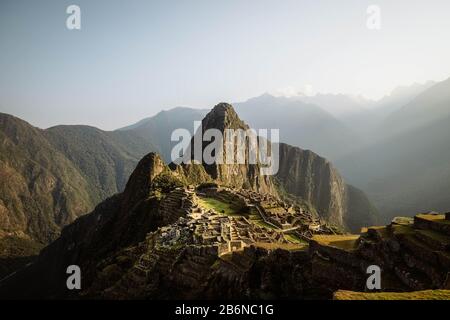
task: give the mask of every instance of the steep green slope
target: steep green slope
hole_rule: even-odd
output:
[[[108,197],[123,190],[130,175],[140,158],[155,147],[132,132],[106,132],[93,127],[81,126],[59,126],[44,130],[38,129],[23,121],[10,115],[0,114],[0,236],[4,248],[0,253],[0,257],[12,257],[11,249],[23,248],[23,254],[37,253],[25,247],[36,248],[53,240],[57,237],[62,227],[70,223],[78,217],[92,210],[96,204]]]
[[[76,167],[89,183],[92,188],[91,193],[96,199],[96,203],[115,193],[122,191],[130,174],[141,157],[150,151],[155,149],[151,144],[140,137],[131,132],[106,132],[93,127],[83,126],[58,126],[45,130],[44,134],[52,145],[67,157]]]
[[[42,131],[17,118],[0,113],[0,236],[14,236],[43,243],[47,243],[57,236],[61,227],[71,222],[77,217],[89,211],[97,200],[91,196],[93,189],[83,176],[71,162],[48,142]]]

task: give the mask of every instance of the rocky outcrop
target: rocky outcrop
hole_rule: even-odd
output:
[[[195,159],[195,137],[191,140],[190,151],[191,159],[201,163],[206,171],[212,179],[219,182],[223,185],[238,189],[242,188],[255,190],[256,192],[276,194],[276,190],[270,177],[260,174],[261,163],[251,164],[249,160],[249,149],[245,147],[245,163],[238,163],[236,161],[232,164],[224,164],[227,154],[227,149],[224,144],[227,140],[227,129],[238,130],[247,130],[249,128],[238,116],[231,105],[226,103],[220,103],[213,108],[205,117],[202,121],[201,130],[197,131],[196,135],[203,133],[209,129],[215,129],[220,131],[223,135],[222,146],[223,144],[222,162],[218,161],[219,155],[213,154],[216,160],[211,164],[206,163],[203,159]],[[211,142],[202,142],[202,153]],[[234,152],[233,159],[237,159],[237,142],[234,148]]]
[[[317,212],[321,218],[337,226],[347,228],[354,231],[365,225],[374,225],[377,221],[377,212],[363,192],[347,184],[330,162],[311,151],[302,149],[281,143],[279,147],[280,161],[279,171],[275,177],[283,191],[296,196],[311,205]]]
[[[369,265],[378,265],[381,269],[381,291],[416,291],[430,289],[448,289],[448,282],[450,266],[450,257],[449,253],[450,237],[446,232],[444,215],[430,214],[416,216],[413,224],[395,222],[385,227],[370,227],[358,238],[338,235],[314,238],[310,245],[310,253],[312,257],[313,281],[324,282],[328,284],[331,290],[342,289],[346,290],[365,291],[366,287],[365,282],[368,276],[366,272]]]
[[[320,216],[330,222],[343,227],[347,209],[346,200],[346,184],[331,163],[325,159],[308,150],[304,150],[284,144],[280,144],[280,165],[278,173],[276,177],[286,192],[297,196],[313,205]]]

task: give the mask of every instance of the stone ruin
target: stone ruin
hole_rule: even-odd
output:
[[[439,288],[450,289],[450,222],[447,214],[430,213],[417,215],[413,218],[395,218],[389,226],[365,228],[360,236],[348,236],[336,235],[325,238],[318,236],[312,238],[309,249],[312,260],[313,275],[317,282],[325,283],[336,289],[366,291],[365,282],[368,276],[366,272],[369,265],[378,265],[382,271],[382,291],[414,291]]]

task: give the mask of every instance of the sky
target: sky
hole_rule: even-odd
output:
[[[86,124],[109,130],[128,125],[163,110],[178,106],[209,108],[222,101],[231,102],[243,101],[266,92],[290,95],[294,92],[348,93],[378,99],[398,86],[431,80],[440,81],[450,77],[450,0],[340,0],[176,0],[147,1],[127,0],[51,0],[0,0],[0,112],[10,113],[42,128],[60,124]],[[66,26],[66,8],[74,3],[81,8],[81,30],[69,30]],[[377,5],[381,11],[380,30],[372,30],[367,27],[368,5]]]

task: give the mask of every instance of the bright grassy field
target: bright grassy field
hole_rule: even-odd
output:
[[[355,249],[359,235],[314,235],[312,239],[312,240],[316,241],[320,244],[334,247],[345,250],[351,250]]]
[[[369,293],[340,290],[334,293],[334,299],[337,300],[450,300],[450,290],[431,290],[399,293],[397,292],[391,292]]]
[[[301,239],[295,235],[291,234],[284,234],[284,237],[290,242],[296,244],[307,244],[307,242],[302,239]]]
[[[236,216],[240,215],[231,205],[222,201],[213,198],[205,197],[198,197],[198,202],[200,206],[207,210],[213,209],[216,213],[231,216]]]

